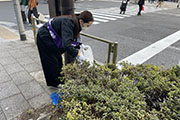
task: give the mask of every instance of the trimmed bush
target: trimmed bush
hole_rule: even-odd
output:
[[[116,119],[123,120],[176,120],[180,119],[180,67],[176,66],[169,69],[164,69],[164,68],[152,65],[139,65],[135,66],[130,64],[125,63],[121,64],[124,66],[122,70],[118,70],[114,65],[103,65],[105,66],[95,65],[90,68],[88,63],[84,62],[85,63],[80,64],[75,63],[64,67],[62,74],[64,74],[64,78],[65,84],[59,92],[63,92],[64,93],[62,105],[63,105],[63,110],[62,119],[77,120],[91,119],[102,120],[118,120]]]

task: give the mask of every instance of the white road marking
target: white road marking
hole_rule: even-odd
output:
[[[96,15],[100,15],[109,17],[122,19],[123,18],[125,17],[111,15],[107,14],[100,13],[96,12],[91,13],[93,14],[94,17],[94,13]]]
[[[138,5],[136,6],[127,6],[127,10],[125,14],[119,14],[120,10],[120,8],[118,7],[103,8],[90,10],[92,13],[94,17],[94,21],[95,20],[93,24],[96,25],[96,24],[100,24],[102,22],[109,22],[111,20],[116,20],[125,18],[130,17],[137,15],[138,9],[139,9]],[[165,10],[163,9],[157,9],[154,7],[145,6],[145,11],[141,11],[144,13],[146,13],[156,11]],[[49,17],[49,15],[44,15],[44,17],[48,19]],[[74,13],[79,13],[83,11],[77,11]]]
[[[98,18],[100,18],[108,20],[116,20],[118,19],[107,17],[105,17],[97,15],[93,15],[93,17]]]
[[[143,49],[129,56],[124,59],[119,61],[117,64],[118,67],[120,67],[119,63],[123,61],[127,61],[135,65],[137,64],[141,64],[143,63],[154,56],[162,51],[171,45],[180,40],[180,30],[176,32],[158,41]]]
[[[110,22],[108,20],[98,19],[99,18],[94,18],[95,21],[104,22]]]
[[[106,14],[108,13],[108,15],[113,15],[122,16],[123,18],[126,17],[132,17],[129,15],[123,14],[119,14],[119,11],[118,13],[116,12],[105,11],[97,10],[93,10],[93,12],[96,12]]]

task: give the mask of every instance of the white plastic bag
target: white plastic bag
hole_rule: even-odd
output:
[[[45,21],[45,16],[40,12],[38,12],[39,16],[38,18],[43,21]]]
[[[80,47],[80,51],[84,57],[84,60],[87,61],[92,65],[93,65],[94,61],[93,53],[91,47],[89,45],[85,45],[83,43]]]

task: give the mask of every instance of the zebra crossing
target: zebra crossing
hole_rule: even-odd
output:
[[[130,17],[137,16],[137,13],[139,9],[138,5],[136,6],[127,6],[126,13],[124,14],[119,14],[120,10],[119,7],[114,7],[106,8],[96,9],[88,10],[92,12],[94,19],[95,20],[93,24],[107,23],[108,22],[117,20],[126,18]],[[155,12],[169,9],[171,8],[156,8],[153,6],[144,6],[144,11],[142,11],[142,14]],[[77,13],[79,13],[78,11]]]
[[[139,9],[138,5],[134,6],[127,6],[126,13],[124,14],[119,14],[120,10],[119,7],[102,8],[98,9],[94,9],[88,10],[93,13],[94,20],[93,24],[96,25],[101,23],[105,23],[118,20],[121,19],[127,18],[135,16],[137,16],[137,13]],[[142,15],[148,13],[156,12],[164,10],[170,9],[172,8],[157,8],[153,6],[144,6],[144,11],[142,11]],[[47,18],[46,21],[48,21],[49,17],[49,15],[44,15],[43,17]],[[74,13],[80,13],[81,11],[77,12]]]

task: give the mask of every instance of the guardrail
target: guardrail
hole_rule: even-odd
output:
[[[116,64],[117,54],[118,42],[115,42],[108,40],[95,36],[88,34],[80,32],[82,33],[79,33],[83,36],[94,39],[95,40],[109,44],[108,45],[108,52],[107,63],[110,63],[111,59],[111,55],[112,57],[112,63],[115,64]],[[32,21],[32,26],[33,26],[32,28],[34,36],[35,41],[36,43],[36,37],[37,33],[35,21],[36,20],[41,21],[39,22],[43,23],[47,22],[34,17],[31,17]]]

